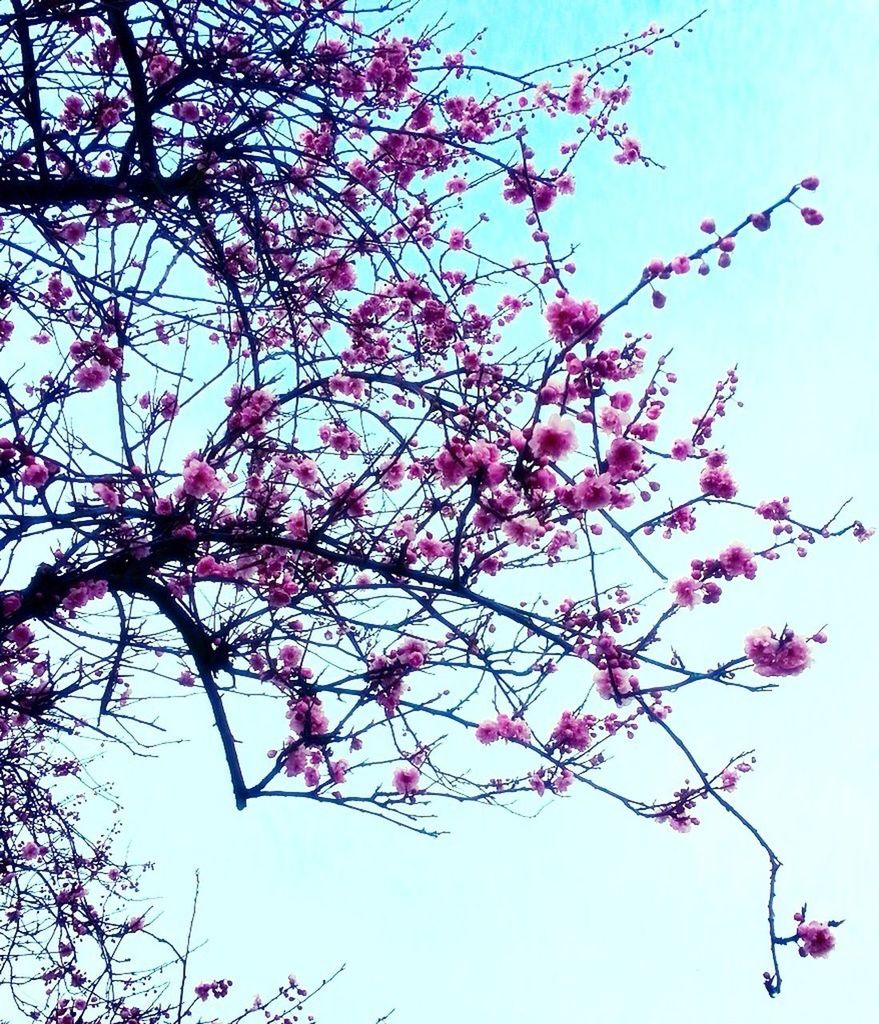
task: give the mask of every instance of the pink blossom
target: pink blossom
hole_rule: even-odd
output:
[[[766,677],[798,675],[810,664],[811,659],[805,639],[787,631],[779,640],[766,625],[754,630],[745,637],[745,653],[753,662],[754,671],[759,675]]]
[[[611,484],[610,477],[606,474],[595,475],[593,471],[587,471],[584,479],[569,489],[556,489],[556,494],[565,505],[575,510],[596,510],[610,505],[614,494]]]
[[[802,943],[800,950],[800,955],[821,958],[826,957],[835,946],[835,938],[831,930],[826,924],[816,921],[812,921],[807,924],[802,922],[797,929],[797,937]]]
[[[605,406],[599,411],[598,418],[598,425],[600,429],[606,433],[617,435],[621,435],[630,421],[630,417],[625,410],[612,406]]]
[[[728,500],[736,496],[737,487],[728,469],[722,466],[714,467],[710,465],[701,472],[699,483],[703,494]]]
[[[692,454],[693,448],[692,443],[687,439],[679,439],[674,441],[671,447],[670,453],[673,459],[680,461],[684,461]]]
[[[594,672],[593,679],[597,691],[600,697],[606,700],[617,699],[622,703],[627,703],[631,701],[631,694],[639,690],[638,681],[636,676],[619,669],[601,669]]]
[[[99,362],[93,361],[82,365],[74,372],[74,379],[77,385],[85,391],[91,391],[96,390],[105,384],[110,376],[110,368]]]
[[[38,458],[23,466],[20,472],[20,478],[22,483],[26,486],[33,487],[39,489],[46,485],[50,475],[49,469],[41,459]]]
[[[631,164],[638,160],[641,155],[640,144],[634,137],[626,135],[620,142],[620,151],[614,157],[615,162],[622,164]]]
[[[789,498],[784,496],[782,499],[769,501],[756,505],[755,512],[765,519],[775,521],[784,520],[788,519],[790,515]]]
[[[607,462],[609,473],[612,479],[619,480],[636,474],[641,467],[640,462],[642,451],[640,445],[634,441],[617,437],[612,442],[607,453]]]
[[[475,732],[476,739],[481,743],[487,745],[496,742],[499,737],[499,730],[495,721],[488,720],[481,723],[477,728]]]
[[[530,730],[525,722],[520,718],[512,718],[503,713],[498,715],[497,720],[497,725],[499,737],[512,742],[528,742],[531,737]]]
[[[207,462],[193,455],[186,460],[183,473],[183,492],[191,497],[202,498],[208,496],[216,498],[220,497],[226,489],[224,484],[220,481],[214,469]]]
[[[690,577],[686,577],[673,582],[670,587],[675,603],[680,607],[689,609],[693,608],[703,600],[700,584]]]
[[[718,555],[718,559],[728,578],[744,575],[749,579],[753,579],[756,574],[757,568],[752,551],[739,544],[732,544]]]
[[[290,726],[291,731],[297,735],[315,736],[325,734],[329,727],[329,721],[323,710],[320,700],[316,697],[302,699],[291,704],[286,713]]]
[[[114,510],[120,507],[121,501],[119,493],[110,485],[102,482],[99,482],[92,485],[92,489],[98,497],[109,509]]]
[[[556,461],[570,454],[576,447],[577,441],[575,423],[572,419],[562,417],[553,412],[549,417],[546,423],[539,423],[535,426],[529,446],[536,459],[541,462]]]
[[[202,118],[197,104],[191,101],[184,101],[182,102],[175,102],[172,106],[172,113],[182,121],[186,123],[196,123]]]
[[[56,237],[72,245],[80,243],[86,237],[86,229],[84,224],[79,221],[70,221],[65,224],[57,226],[55,230]]]
[[[592,729],[596,723],[596,719],[592,716],[577,717],[568,710],[564,710],[558,723],[554,729],[551,738],[561,751],[573,749],[581,751],[586,750],[592,742]]]
[[[573,299],[569,295],[565,295],[559,300],[548,304],[545,314],[552,338],[561,343],[570,343],[581,340],[596,340],[601,332],[601,325],[597,323],[600,314],[597,305],[589,299],[579,302]]]
[[[410,765],[405,767],[397,769],[394,773],[393,778],[393,785],[395,790],[400,794],[404,796],[412,796],[416,794],[418,789],[418,784],[420,780],[420,772],[415,766]]]
[[[503,534],[512,542],[520,546],[529,545],[543,534],[544,529],[534,516],[513,519],[505,523],[503,527]]]

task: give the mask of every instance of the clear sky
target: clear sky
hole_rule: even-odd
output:
[[[765,862],[750,838],[714,810],[687,836],[635,818],[585,792],[548,803],[536,820],[482,808],[441,808],[451,835],[430,841],[344,811],[281,800],[236,813],[205,712],[197,716],[194,742],[167,750],[155,763],[118,761],[132,857],[159,862],[149,888],[166,893],[163,930],[183,929],[195,867],[201,866],[200,936],[210,940],[193,977],[234,977],[239,998],[270,990],[290,969],[312,986],[342,963],[349,965],[314,1009],[324,1024],[370,1024],[393,1007],[398,1024],[517,1024],[570,1021],[781,1024],[870,1018],[877,958],[876,811],[877,748],[871,644],[878,545],[823,544],[803,562],[784,561],[714,618],[692,618],[692,629],[709,630],[722,620],[733,636],[782,615],[808,633],[828,622],[830,639],[811,670],[768,695],[711,694],[682,701],[675,722],[691,736],[695,753],[717,760],[756,746],[759,769],[741,785],[736,801],[763,829],[784,860],[778,907],[783,918],[808,897],[813,915],[848,919],[827,962],[785,957],[785,990],[772,1004],[759,984],[765,967]],[[698,223],[709,214],[726,226],[771,202],[807,173],[823,179],[814,201],[827,217],[821,229],[807,228],[793,210],[782,211],[768,235],[747,234],[729,271],[674,282],[661,314],[642,302],[631,310],[625,326],[654,332],[663,348],[674,346],[682,383],[675,399],[688,409],[729,365],[738,362],[744,406],[723,438],[743,490],[761,499],[784,491],[818,520],[851,494],[858,517],[879,526],[876,408],[879,364],[875,319],[876,183],[879,149],[871,124],[879,98],[874,70],[879,8],[875,3],[754,1],[714,3],[678,51],[664,45],[632,68],[633,99],[626,111],[634,134],[667,171],[618,166],[599,148],[555,225],[581,245],[579,287],[604,305],[625,293],[651,255],[671,256],[698,245]],[[699,10],[698,3],[569,0],[424,0],[431,19],[445,8],[464,39],[484,25],[489,31],[480,53],[487,64],[525,68],[582,52],[656,20],[667,27]],[[617,774],[651,792],[649,746]],[[681,782],[686,772],[661,756],[659,766]]]

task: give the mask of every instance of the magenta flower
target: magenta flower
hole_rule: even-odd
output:
[[[835,938],[830,928],[822,922],[812,921],[807,924],[802,922],[797,929],[797,937],[801,941],[800,954],[804,956],[810,956],[816,958],[824,958],[835,948]]]
[[[575,449],[577,442],[575,424],[573,420],[561,417],[553,412],[549,417],[546,423],[540,423],[534,429],[529,446],[536,459],[541,462],[557,461],[569,454]]]
[[[809,665],[811,658],[805,640],[788,631],[777,639],[768,626],[763,626],[751,632],[745,639],[745,654],[754,662],[754,671],[759,675],[766,677],[786,676],[799,674]]]
[[[394,788],[400,795],[407,796],[414,796],[417,791],[420,778],[420,772],[415,766],[409,765],[395,771],[393,777],[393,784]]]

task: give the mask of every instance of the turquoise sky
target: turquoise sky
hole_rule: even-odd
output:
[[[674,718],[700,755],[718,760],[755,745],[759,770],[741,786],[738,803],[764,830],[787,864],[780,878],[779,914],[788,915],[807,897],[814,916],[848,918],[827,962],[785,957],[785,992],[774,1004],[763,993],[765,865],[752,841],[713,810],[695,832],[681,837],[582,793],[547,804],[537,821],[483,809],[442,809],[453,835],[431,842],[347,813],[290,800],[235,813],[205,714],[198,717],[199,738],[152,764],[120,762],[119,792],[127,806],[132,858],[159,862],[150,888],[164,893],[165,931],[185,922],[194,868],[201,866],[203,976],[232,976],[239,999],[266,992],[290,970],[312,985],[343,962],[349,966],[315,1007],[323,1024],[369,1024],[395,1006],[398,1024],[522,1024],[590,1021],[665,1024],[805,1024],[826,1019],[867,1020],[873,1004],[879,906],[875,880],[877,744],[873,716],[876,546],[839,542],[766,572],[760,584],[691,626],[709,636],[719,626],[735,635],[782,616],[809,632],[828,621],[830,640],[809,672],[769,695],[707,695],[682,702]],[[728,365],[739,364],[744,405],[723,437],[742,489],[757,498],[786,493],[817,521],[852,494],[858,517],[878,525],[876,397],[879,375],[875,321],[876,182],[879,148],[871,125],[879,98],[874,70],[879,8],[875,3],[763,2],[714,3],[678,51],[665,45],[632,68],[633,98],[626,112],[634,134],[666,171],[613,165],[609,147],[596,150],[553,226],[581,245],[577,288],[605,306],[628,290],[651,255],[671,256],[696,247],[702,216],[727,226],[773,201],[807,173],[823,179],[814,201],[827,217],[821,229],[805,227],[794,210],[781,211],[768,235],[747,234],[729,271],[671,282],[665,311],[638,302],[617,324],[654,332],[662,349],[673,346],[682,382],[675,400],[689,409]],[[507,0],[503,3],[424,0],[431,19],[446,9],[464,38],[487,26],[481,57],[495,66],[525,68],[585,51],[655,20],[668,27],[698,11],[698,4],[569,0]],[[646,742],[616,777],[649,783],[654,748]],[[661,770],[686,775],[661,753]]]

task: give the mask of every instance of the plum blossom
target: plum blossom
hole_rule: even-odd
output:
[[[216,472],[210,464],[193,454],[188,457],[184,465],[182,489],[184,493],[192,497],[199,498],[209,497],[218,498],[223,494],[226,488],[217,476]]]
[[[49,469],[43,460],[36,458],[24,466],[21,470],[19,475],[22,483],[26,486],[38,489],[44,487],[48,480],[50,475]]]
[[[799,950],[801,956],[810,956],[814,958],[824,958],[835,948],[835,938],[830,928],[826,924],[813,920],[807,924],[804,922],[799,924],[797,930],[797,937],[802,944]]]
[[[626,135],[620,142],[620,151],[614,157],[614,161],[620,164],[632,164],[640,158],[641,154],[640,143],[634,137]]]
[[[475,731],[476,739],[481,743],[487,745],[496,742],[500,736],[496,721],[488,720],[481,723]]]
[[[677,605],[683,608],[692,609],[703,600],[700,583],[690,577],[686,577],[675,581],[670,586],[670,590]]]
[[[558,342],[566,344],[581,340],[596,340],[601,332],[601,326],[598,322],[600,314],[597,305],[589,299],[579,302],[565,294],[557,301],[549,303],[545,314],[549,327],[551,337]]]
[[[640,460],[642,452],[640,445],[636,442],[631,440],[615,437],[608,450],[607,455],[608,470],[612,479],[618,480],[635,475],[640,467]]]
[[[754,662],[754,671],[759,675],[767,677],[798,675],[810,664],[811,658],[805,640],[788,630],[778,639],[767,625],[750,632],[745,639],[745,654]]]
[[[529,446],[536,459],[541,462],[557,461],[571,453],[576,447],[577,440],[575,424],[572,419],[553,413],[549,417],[546,423],[539,423],[535,426]]]
[[[737,486],[728,469],[723,466],[709,466],[702,471],[699,481],[700,487],[703,494],[728,500],[736,496]]]
[[[749,579],[754,579],[757,570],[757,566],[752,552],[740,544],[732,544],[719,554],[718,560],[728,579],[738,576],[744,576]]]
[[[86,235],[86,229],[84,224],[79,221],[71,221],[61,225],[57,226],[55,230],[56,237],[65,242],[71,245],[76,245],[83,241]]]
[[[417,792],[420,779],[420,773],[417,767],[410,765],[405,767],[397,769],[394,773],[393,778],[393,786],[397,793],[404,796],[414,796]]]
[[[97,361],[92,361],[81,365],[74,374],[74,379],[77,385],[85,391],[92,391],[96,390],[105,384],[109,378],[111,372],[109,367]]]
[[[598,669],[593,676],[593,681],[600,698],[607,700],[616,699],[623,703],[629,703],[632,699],[631,694],[637,692],[639,688],[637,676],[619,669]]]
[[[120,493],[108,484],[103,482],[99,482],[92,485],[92,489],[97,496],[109,509],[114,510],[120,507],[121,501]]]

